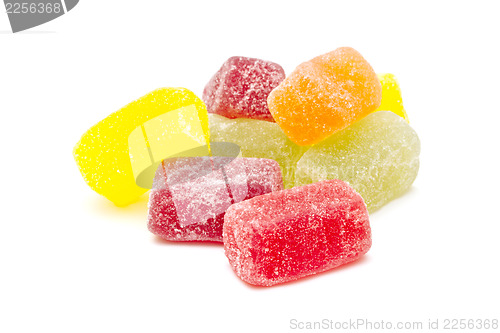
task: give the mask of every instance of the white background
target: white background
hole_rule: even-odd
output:
[[[500,319],[499,254],[499,122],[500,66],[498,2],[379,1],[225,2],[82,0],[71,12],[60,18],[23,33],[11,34],[6,13],[0,13],[0,143],[1,147],[0,276],[0,332],[291,332],[290,319],[302,321],[365,319],[373,321],[420,321],[454,319]],[[256,57],[278,62],[289,74],[297,64],[341,46],[352,46],[362,53],[377,72],[393,72],[399,79],[411,124],[420,136],[422,146],[420,174],[409,192],[371,215],[373,247],[363,260],[312,278],[272,288],[254,288],[240,281],[231,270],[221,245],[177,244],[159,241],[146,229],[147,197],[126,208],[118,208],[86,187],[73,160],[72,150],[81,135],[92,125],[133,100],[159,87],[187,87],[200,96],[205,83],[227,58],[234,55]]]

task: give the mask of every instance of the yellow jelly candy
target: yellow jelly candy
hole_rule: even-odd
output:
[[[408,123],[409,121],[406,111],[404,110],[401,92],[397,79],[393,74],[387,73],[382,74],[377,74],[382,86],[382,98],[381,105],[374,111],[391,111],[405,119]]]
[[[132,203],[148,190],[149,174],[154,174],[157,165],[162,159],[172,156],[179,156],[185,151],[209,146],[209,138],[208,115],[204,103],[192,92],[183,88],[163,88],[154,91],[140,98],[104,119],[89,129],[82,137],[75,147],[73,153],[77,164],[84,179],[91,188],[117,205],[122,206]]]

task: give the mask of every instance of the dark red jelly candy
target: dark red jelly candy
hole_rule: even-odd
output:
[[[208,112],[217,114],[229,118],[249,118],[274,122],[273,118],[269,111],[267,103],[267,98],[271,91],[281,83],[285,77],[285,73],[281,66],[275,63],[259,59],[242,57],[232,57],[227,60],[206,85],[203,94],[203,100],[207,107]]]

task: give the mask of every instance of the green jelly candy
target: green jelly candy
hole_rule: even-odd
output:
[[[297,163],[295,178],[295,185],[302,185],[328,179],[338,179],[348,182],[364,199],[370,212],[373,211],[396,197],[410,187],[417,175],[419,167],[420,142],[416,133],[403,118],[389,111],[380,111],[371,114],[360,120],[349,127],[331,136],[308,150]]]
[[[240,118],[230,119],[214,114],[209,114],[209,121],[211,141],[216,142],[231,142],[239,145],[241,149],[242,157],[248,157],[272,159],[278,162],[282,171],[284,184],[284,188],[290,188],[294,186],[295,167],[297,162],[304,153],[309,147],[299,146],[294,143],[288,138],[277,124],[266,121]]]

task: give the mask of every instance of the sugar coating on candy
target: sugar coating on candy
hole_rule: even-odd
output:
[[[377,74],[381,83],[382,87],[382,98],[380,106],[378,107],[376,111],[390,111],[400,116],[409,122],[408,116],[403,106],[401,91],[397,78],[393,74],[387,73],[382,74]]]
[[[223,229],[223,236],[225,253],[233,270],[244,281],[253,285],[270,286],[298,279],[302,277],[322,272],[355,260],[367,252],[371,246],[371,232],[367,209],[362,198],[347,183],[337,180],[330,180],[260,196],[232,205],[226,212]]]
[[[403,118],[389,111],[381,111],[371,114],[342,131],[335,134],[308,150],[301,158],[297,164],[296,179],[296,186],[328,179],[340,179],[349,183],[364,199],[370,211],[377,209],[409,188],[417,176],[419,165],[420,142],[416,133]]]
[[[290,139],[299,145],[311,145],[319,142],[372,112],[381,104],[381,83],[370,65],[355,49],[344,47],[317,57],[300,65],[275,89],[271,93],[268,98],[269,109],[275,120]]]
[[[286,189],[294,186],[294,175],[297,162],[303,154],[309,147],[298,146],[288,138],[277,124],[260,120],[237,118],[239,119],[230,119],[214,114],[209,114],[209,121],[211,137],[211,141],[226,142],[233,142],[240,146],[241,152],[243,157],[267,158],[272,159],[278,162],[282,170],[284,185]]]
[[[269,94],[285,77],[284,71],[280,65],[272,62],[259,59],[243,57],[232,57],[227,60],[206,85],[203,94],[203,100],[207,106],[208,112],[218,114],[230,118],[250,118],[275,122],[269,111],[267,104],[267,98]]]
[[[148,221],[148,227],[151,232],[167,240],[174,241],[209,241],[222,242],[222,228],[224,215],[228,207],[235,203],[260,195],[283,189],[281,173],[277,162],[267,159],[243,158],[217,157],[191,157],[173,158],[164,160],[157,170],[150,195]]]
[[[129,136],[131,132],[149,120],[169,112],[177,112],[182,113],[189,109],[182,117],[183,121],[182,128],[176,129],[194,137],[204,136],[206,141],[209,142],[208,116],[204,103],[189,90],[182,88],[163,88],[154,91],[142,97],[110,115],[89,129],[81,138],[75,147],[73,152],[75,160],[86,183],[95,191],[119,206],[126,205],[134,201],[148,190],[138,186],[134,177],[129,152]],[[189,124],[198,124],[201,123],[202,130],[199,134],[199,125],[196,130]],[[151,142],[156,138],[150,137]],[[197,113],[193,113],[193,106]]]

